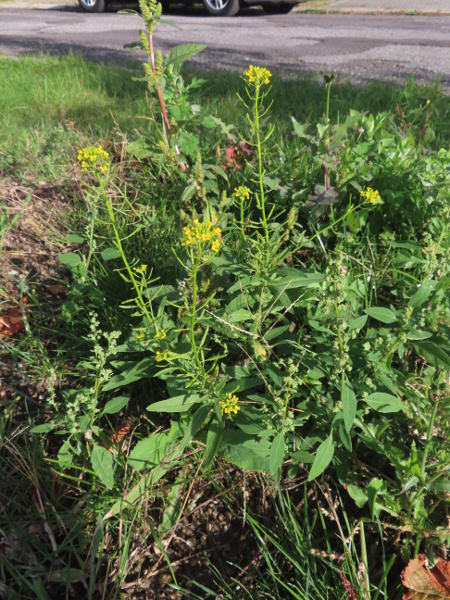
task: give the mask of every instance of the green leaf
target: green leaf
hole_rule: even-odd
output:
[[[427,279],[424,284],[420,286],[418,290],[413,294],[408,303],[408,307],[409,306],[414,308],[420,306],[427,301],[433,288],[433,281]]]
[[[93,469],[102,482],[108,489],[112,489],[114,482],[113,470],[112,466],[113,462],[112,455],[108,450],[94,443],[91,456],[91,461]]]
[[[66,253],[64,254],[60,254],[58,257],[59,261],[63,264],[71,268],[77,267],[81,262],[81,259],[79,255],[74,253]]]
[[[112,247],[111,247],[104,249],[101,253],[102,258],[106,261],[118,258],[122,255],[121,254],[118,248]]]
[[[271,443],[265,439],[260,440],[248,435],[241,431],[225,430],[221,445],[219,449],[218,454],[226,460],[242,469],[258,472],[270,472],[270,453]]]
[[[344,385],[342,396],[342,401],[343,411],[345,430],[349,433],[351,429],[356,415],[357,406],[357,402],[355,394],[351,386],[347,380]]]
[[[186,429],[185,434],[180,444],[179,448],[182,453],[185,448],[192,440],[207,418],[211,410],[211,405],[204,405],[199,407],[193,416]]]
[[[103,410],[103,414],[114,414],[119,412],[128,402],[130,398],[130,395],[123,395],[114,398],[107,402]]]
[[[215,420],[210,426],[206,438],[206,445],[204,459],[203,468],[207,468],[211,463],[217,453],[223,435],[224,429],[223,424]]]
[[[66,240],[71,243],[82,243],[85,241],[84,238],[77,234],[70,234],[66,236]]]
[[[370,482],[368,488],[368,497],[369,507],[371,514],[373,520],[375,516],[376,503],[376,499],[378,494],[385,486],[385,482],[377,478],[373,478]]]
[[[47,433],[53,430],[56,426],[55,424],[47,423],[48,424],[43,424],[33,427],[30,429],[30,433],[34,434]]]
[[[242,309],[235,310],[233,313],[224,315],[224,320],[225,320],[230,323],[237,323],[243,321],[252,319],[252,315],[250,311],[247,309],[240,308]]]
[[[347,491],[358,507],[362,508],[368,499],[367,494],[360,488],[352,484],[348,484]]]
[[[312,481],[322,474],[328,466],[333,458],[335,446],[333,439],[333,435],[331,433],[326,440],[320,444],[315,457],[314,462],[311,468],[308,478],[308,482]]]
[[[349,321],[348,325],[349,331],[353,330],[355,329],[359,331],[360,330],[364,327],[367,321],[368,317],[367,315],[363,315],[361,316],[356,318]]]
[[[397,318],[394,312],[388,308],[380,307],[372,307],[364,310],[364,312],[372,318],[381,322],[388,324],[395,322]]]
[[[393,413],[403,411],[404,407],[402,401],[397,397],[390,394],[385,393],[381,392],[376,392],[363,399],[370,407],[379,412],[384,413]]]
[[[120,373],[112,377],[105,385],[102,389],[104,392],[119,388],[144,378],[148,378],[152,376],[154,372],[154,358],[149,357],[137,362],[132,362],[130,367],[124,370]]]
[[[200,396],[197,394],[183,394],[169,399],[157,402],[146,407],[146,409],[151,412],[167,412],[174,413],[187,412],[193,405],[197,404],[206,398],[206,396]]]
[[[165,433],[158,433],[156,434],[152,434],[146,438],[139,441],[130,453],[128,459],[128,465],[137,470],[146,467],[152,467],[160,464],[163,460],[169,447],[173,440]]]
[[[437,368],[441,368],[447,371],[450,371],[450,357],[442,348],[432,341],[423,341],[414,343],[414,348],[420,357],[422,355],[429,364]]]
[[[270,453],[270,473],[272,477],[275,477],[278,471],[282,465],[284,460],[285,452],[285,440],[284,433],[281,432],[277,434],[272,443]]]
[[[175,47],[171,50],[167,56],[166,61],[166,65],[173,64],[181,64],[187,60],[191,58],[206,48],[206,46],[202,44],[182,44]]]

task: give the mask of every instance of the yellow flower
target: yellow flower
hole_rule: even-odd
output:
[[[227,416],[231,416],[232,413],[236,414],[241,409],[238,405],[239,400],[237,396],[227,392],[225,400],[220,400],[219,405],[222,411],[222,415],[224,412]]]
[[[156,339],[163,340],[166,338],[166,333],[164,329],[160,329],[156,334]]]
[[[167,360],[168,355],[168,351],[166,348],[165,350],[156,352],[156,362],[161,362]]]
[[[371,204],[377,204],[381,202],[382,200],[380,195],[378,191],[369,187],[362,190],[360,194],[361,198],[368,200]]]
[[[217,253],[221,246],[220,240],[217,239],[213,241],[211,245],[211,250],[215,253]]]
[[[233,197],[238,199],[239,200],[244,201],[246,198],[248,201],[250,194],[250,190],[245,186],[239,186],[239,187],[235,189],[233,193]]]
[[[267,69],[262,67],[250,65],[248,69],[243,73],[249,84],[256,84],[258,87],[262,84],[269,84],[272,73]]]
[[[181,240],[181,244],[183,247],[188,246],[197,246],[200,252],[204,248],[203,244],[211,241],[211,250],[216,253],[220,247],[220,243],[219,238],[221,234],[221,229],[218,227],[214,227],[214,225],[211,221],[205,222],[200,222],[197,218],[193,222],[193,226],[187,226],[183,228],[183,236]]]
[[[143,330],[138,330],[140,331],[136,333],[136,340],[139,340],[143,338],[144,337],[144,333]]]
[[[102,145],[98,145],[97,147],[92,146],[81,148],[78,153],[77,158],[83,171],[90,170],[99,170],[106,173],[109,164],[110,156],[108,152],[103,149]]]
[[[136,273],[141,274],[145,273],[147,269],[147,264],[143,264],[139,267],[133,267],[133,269]]]

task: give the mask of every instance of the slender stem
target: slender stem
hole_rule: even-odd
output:
[[[360,521],[360,532],[361,552],[361,556],[362,562],[364,566],[364,588],[366,600],[370,600],[370,583],[368,569],[368,562],[367,553],[366,542],[365,538],[364,525],[362,521]]]
[[[196,310],[197,300],[197,276],[199,265],[197,257],[194,261],[193,251],[191,257],[193,266],[192,273],[192,308],[190,318],[190,333],[191,343],[195,358],[197,366],[202,373],[203,371],[203,366],[199,358],[195,337]]]
[[[265,207],[265,198],[263,180],[262,148],[260,135],[259,118],[259,97],[260,87],[258,83],[255,87],[255,93],[254,127],[256,136],[256,140],[258,160],[258,174],[260,193],[260,203],[262,219],[262,223],[264,231],[267,248],[267,259],[268,259],[270,250],[269,249],[270,242]]]
[[[422,458],[421,471],[423,477],[425,476],[427,456],[428,454],[429,446],[433,437],[433,429],[437,414],[438,406],[439,403],[438,400],[433,400],[434,404],[433,405],[432,411],[428,428],[426,440]],[[426,395],[429,399],[429,389],[427,389]]]

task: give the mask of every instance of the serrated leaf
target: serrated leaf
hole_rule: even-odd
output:
[[[372,318],[381,322],[388,324],[395,322],[397,318],[394,312],[388,308],[380,307],[372,307],[364,310],[365,313]]]
[[[122,255],[121,254],[118,248],[112,247],[111,247],[104,249],[101,253],[102,258],[106,261],[118,258]]]
[[[277,434],[272,443],[270,453],[270,473],[272,477],[275,477],[278,471],[282,465],[284,460],[285,452],[285,439],[284,434],[281,432]]]
[[[114,484],[113,467],[112,469],[113,461],[112,454],[104,448],[94,443],[91,456],[91,462],[94,471],[102,482],[108,489],[112,489]]]
[[[270,451],[271,445],[269,441],[265,439],[261,440],[254,439],[254,437],[246,434],[241,431],[229,430],[225,430],[220,448],[218,454],[231,463],[245,470],[261,472],[270,472]]]
[[[308,482],[312,481],[322,474],[331,462],[332,458],[333,458],[335,446],[332,434],[330,434],[326,440],[320,444],[315,457],[314,462],[311,468],[308,478]]]
[[[114,398],[107,402],[103,410],[103,414],[114,414],[119,412],[128,402],[130,398],[130,395],[123,395]]]
[[[191,58],[206,48],[205,44],[182,44],[175,47],[171,50],[167,56],[166,61],[166,65],[173,64],[181,64],[187,60]]]
[[[371,394],[362,400],[366,403],[372,408],[377,411],[383,413],[393,413],[403,411],[404,409],[402,401],[398,397],[382,392],[376,392]]]

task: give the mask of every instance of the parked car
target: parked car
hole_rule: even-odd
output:
[[[256,5],[261,5],[267,14],[287,14],[297,5],[306,0],[274,0],[270,1],[252,0],[201,0],[205,10],[209,14],[215,16],[233,16],[240,10],[241,6]],[[108,0],[79,0],[79,4],[83,10],[87,12],[98,13],[104,12],[107,6]],[[166,8],[170,4],[170,0],[164,0],[163,4]]]

